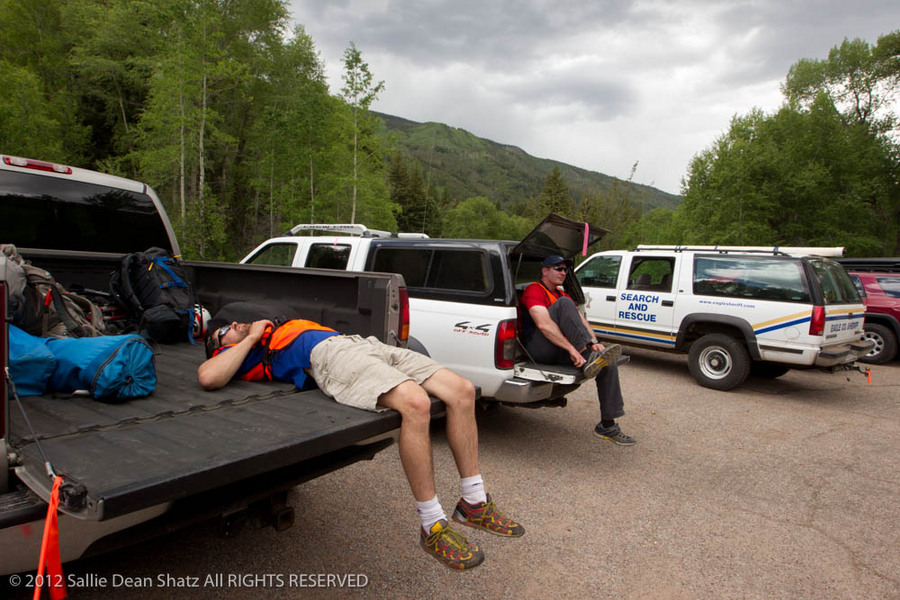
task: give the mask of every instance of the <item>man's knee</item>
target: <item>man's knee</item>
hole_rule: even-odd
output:
[[[410,419],[420,421],[429,421],[431,402],[428,393],[420,386],[411,380],[407,380],[394,388],[384,395],[381,404],[397,410],[404,419]]]

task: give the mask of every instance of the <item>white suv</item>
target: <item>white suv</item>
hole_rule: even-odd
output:
[[[742,384],[752,370],[759,375],[777,377],[792,368],[819,367],[832,369],[856,367],[854,362],[869,351],[872,343],[864,340],[864,303],[842,265],[815,253],[839,255],[843,249],[787,248],[640,246],[635,251],[611,251],[594,254],[578,267],[575,274],[584,292],[588,319],[599,337],[621,343],[689,353],[689,370],[701,386],[726,391]]]

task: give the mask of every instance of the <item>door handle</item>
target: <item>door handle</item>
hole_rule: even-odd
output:
[[[672,300],[663,300],[661,303],[662,306],[667,307],[673,307],[674,305],[674,301]]]
[[[616,296],[612,295],[605,296],[607,301],[615,302],[616,300]]]

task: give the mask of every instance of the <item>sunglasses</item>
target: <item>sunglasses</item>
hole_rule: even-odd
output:
[[[222,346],[222,337],[228,332],[230,328],[230,324],[221,327],[215,332],[214,336],[214,340],[216,343],[216,347]]]
[[[567,266],[559,265],[551,267],[554,271],[561,272],[566,272],[568,268]]]

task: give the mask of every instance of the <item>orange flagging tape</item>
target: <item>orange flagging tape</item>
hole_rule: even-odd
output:
[[[38,600],[41,594],[42,584],[46,583],[52,600],[60,600],[68,598],[67,590],[62,569],[60,552],[57,513],[59,502],[59,489],[62,479],[58,475],[54,480],[45,524],[33,598]]]
[[[866,369],[867,379],[867,384],[871,384],[871,371],[870,369]]]

